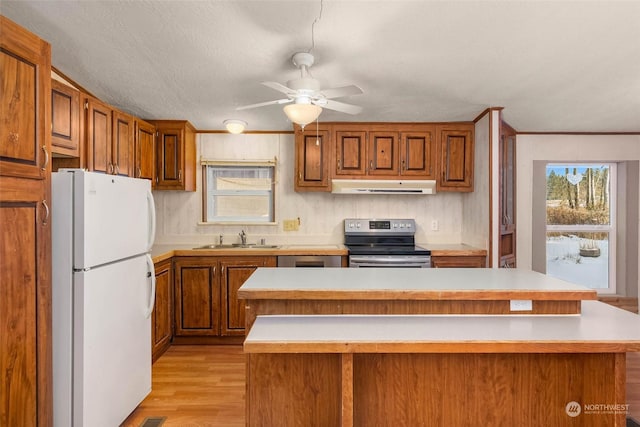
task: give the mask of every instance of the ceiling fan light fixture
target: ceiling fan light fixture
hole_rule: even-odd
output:
[[[247,122],[241,120],[233,119],[228,119],[223,122],[228,132],[232,134],[241,134],[247,126]]]
[[[283,109],[290,121],[299,125],[303,128],[306,125],[316,120],[322,112],[322,108],[316,105],[310,104],[291,104],[284,107]]]

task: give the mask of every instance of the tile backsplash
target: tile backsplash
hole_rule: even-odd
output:
[[[265,238],[268,244],[334,244],[343,242],[343,219],[351,217],[406,218],[415,218],[418,227],[416,240],[421,243],[460,243],[462,230],[463,193],[442,193],[427,196],[405,195],[338,195],[323,193],[297,193],[293,191],[294,159],[294,136],[290,134],[197,134],[197,192],[163,191],[154,191],[158,223],[156,235],[156,244],[202,244],[216,242],[220,234],[225,235],[225,242],[231,243],[239,241],[238,233],[245,229],[250,243]],[[275,208],[277,225],[236,225],[202,224],[202,180],[199,162],[201,158],[221,160],[270,160],[277,157]],[[300,219],[299,231],[283,231],[283,219]],[[432,231],[431,227],[434,220],[438,223],[438,231]]]

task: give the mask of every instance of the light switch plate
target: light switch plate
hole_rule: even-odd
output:
[[[532,300],[510,300],[510,310],[513,311],[532,311]]]

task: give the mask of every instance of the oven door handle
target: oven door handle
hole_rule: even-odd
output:
[[[349,265],[352,267],[381,267],[386,266],[409,267],[409,268],[418,267],[426,268],[430,267],[430,258],[426,257],[421,260],[417,260],[414,258],[394,257],[393,259],[376,259],[365,257],[358,257],[352,255],[349,259]]]

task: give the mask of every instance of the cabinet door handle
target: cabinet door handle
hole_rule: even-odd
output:
[[[337,167],[339,171],[341,167],[341,162],[339,158],[337,161]]]
[[[46,201],[47,200],[43,200],[42,203],[43,207],[45,211],[45,215],[42,221],[42,225],[45,226],[47,225],[50,214],[50,210]]]
[[[119,174],[119,166],[117,163],[115,166],[115,174]]]
[[[139,179],[141,176],[141,169],[142,168],[138,167],[138,170],[137,175]]]
[[[407,170],[406,169],[406,166],[404,158],[401,163],[402,172],[403,171]]]
[[[373,161],[371,160],[370,159],[369,170],[373,170]]]
[[[182,182],[180,181],[182,181],[182,174],[181,170],[179,170],[178,177],[178,181]]]
[[[111,163],[109,163],[109,174],[114,174],[114,165]]]
[[[45,158],[44,163],[41,169],[42,171],[46,171],[47,167],[49,163],[49,154],[46,146],[44,144],[42,147],[42,150],[44,153]]]

